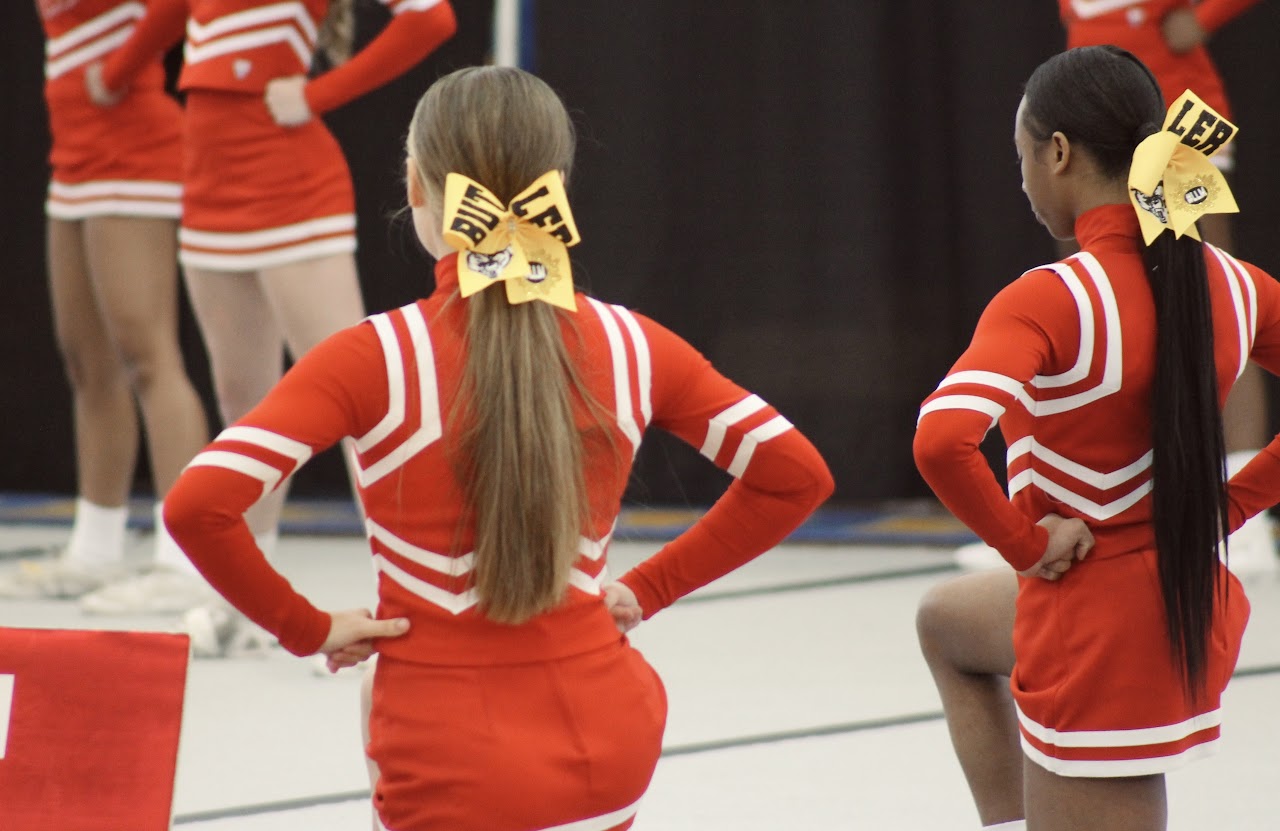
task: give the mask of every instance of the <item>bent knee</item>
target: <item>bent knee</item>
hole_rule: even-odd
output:
[[[955,635],[958,622],[957,599],[950,583],[946,582],[931,587],[920,600],[916,612],[916,629],[919,645],[926,658],[931,661],[942,653]]]

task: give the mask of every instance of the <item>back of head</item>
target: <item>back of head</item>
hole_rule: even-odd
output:
[[[1109,178],[1127,177],[1134,150],[1139,142],[1160,129],[1165,116],[1165,105],[1159,86],[1149,69],[1130,53],[1115,46],[1094,46],[1070,50],[1056,55],[1039,66],[1028,80],[1025,89],[1024,125],[1033,138],[1045,141],[1055,132],[1062,132],[1074,146],[1083,145],[1095,160],[1101,173]]]
[[[474,525],[475,579],[482,609],[491,619],[517,624],[557,604],[565,590],[588,512],[582,437],[575,426],[574,397],[579,384],[562,337],[558,310],[541,302],[510,305],[503,290],[489,289],[468,297],[466,352],[461,385],[451,415],[452,444],[467,505],[466,521]],[[504,205],[547,171],[570,172],[574,149],[573,126],[558,96],[537,77],[514,68],[482,67],[459,70],[437,81],[421,98],[411,124],[408,146],[415,174],[438,205],[448,173],[460,173],[487,187]]]
[[[1196,239],[1166,231],[1142,252],[1157,315],[1157,355],[1152,395],[1153,451],[1153,516],[1170,651],[1193,695],[1203,688],[1215,588],[1218,576],[1217,543],[1226,533],[1225,455],[1215,362],[1212,315],[1203,247]],[[1165,116],[1162,94],[1151,72],[1133,55],[1112,45],[1073,49],[1049,59],[1034,72],[1025,87],[1024,128],[1040,142],[1059,132],[1091,155],[1104,178],[1126,182],[1137,144],[1162,129]]]
[[[423,177],[423,184],[442,194],[446,175],[451,172],[462,174],[487,187],[504,205],[542,174],[556,169],[570,176],[575,149],[574,128],[561,100],[549,86],[532,74],[511,67],[470,67],[454,72],[436,81],[420,99],[409,128],[408,149]]]

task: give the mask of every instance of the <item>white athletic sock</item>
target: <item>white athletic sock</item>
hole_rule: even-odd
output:
[[[157,501],[153,507],[154,525],[154,564],[160,567],[198,577],[199,573],[168,531],[163,520],[163,501]]]
[[[83,498],[77,498],[72,531],[64,553],[67,560],[86,565],[103,565],[123,561],[128,510],[127,505],[113,508],[100,506]]]
[[[1027,827],[1025,819],[1021,819],[990,826],[984,826],[984,831],[1026,831]]]

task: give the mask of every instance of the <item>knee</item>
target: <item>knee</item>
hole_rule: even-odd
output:
[[[112,390],[127,385],[127,378],[120,360],[112,350],[94,346],[81,340],[58,336],[58,347],[66,377],[72,389],[79,393],[91,393]]]
[[[950,640],[955,634],[958,628],[958,618],[954,594],[949,584],[944,583],[933,587],[926,593],[919,603],[916,614],[916,629],[919,646],[927,662],[931,665],[944,658]]]

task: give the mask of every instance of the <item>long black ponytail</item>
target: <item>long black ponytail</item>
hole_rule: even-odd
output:
[[[1204,689],[1215,590],[1220,588],[1217,547],[1228,531],[1224,437],[1218,398],[1212,318],[1203,245],[1195,240],[1163,233],[1144,252],[1144,262],[1154,301],[1157,324],[1156,365],[1152,395],[1153,451],[1153,516],[1160,582],[1171,654],[1193,696]],[[1129,52],[1109,45],[1069,50],[1045,62],[1031,76],[1025,89],[1024,126],[1040,142],[1060,131],[1075,145],[1085,147],[1107,178],[1125,180],[1137,143],[1162,128],[1165,105],[1158,85],[1148,69]]]

